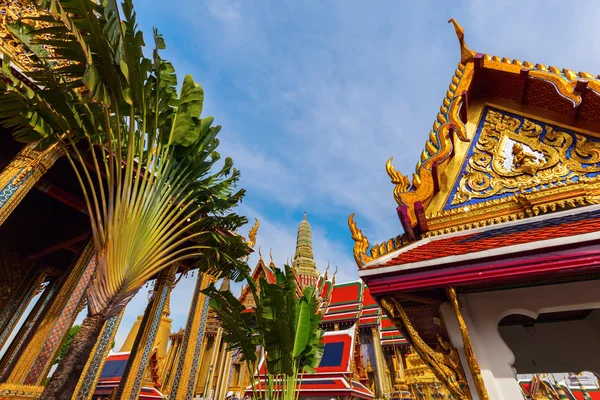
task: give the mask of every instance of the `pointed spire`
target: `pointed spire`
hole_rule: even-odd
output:
[[[306,211],[304,214],[304,218],[301,222],[298,229],[296,252],[293,261],[293,266],[297,271],[300,276],[318,277],[320,275],[316,268],[316,263],[314,259],[312,245],[312,234],[311,229],[306,217]]]

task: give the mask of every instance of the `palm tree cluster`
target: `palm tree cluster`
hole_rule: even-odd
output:
[[[44,398],[69,398],[104,323],[109,318],[119,313],[145,283],[169,265],[183,263],[215,276],[239,280],[248,273],[243,259],[250,249],[243,239],[233,233],[247,221],[231,210],[241,202],[244,191],[237,188],[239,174],[230,158],[220,160],[217,135],[222,127],[213,125],[213,117],[201,117],[204,95],[202,87],[187,75],[178,90],[174,66],[160,56],[166,42],[157,31],[153,31],[153,48],[149,57],[144,56],[145,39],[136,22],[136,15],[131,0],[118,5],[115,0],[36,0],[35,5],[42,15],[18,20],[6,28],[34,62],[31,69],[17,73],[7,55],[3,54],[0,75],[0,123],[11,130],[16,139],[25,142],[39,141],[39,147],[60,146],[81,187],[89,215],[95,252],[96,270],[87,291],[88,315],[46,388]]]

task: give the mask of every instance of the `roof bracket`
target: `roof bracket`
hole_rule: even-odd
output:
[[[408,206],[400,206],[396,208],[398,216],[402,226],[408,237],[411,242],[416,241],[415,233],[411,224],[409,215],[408,214]]]

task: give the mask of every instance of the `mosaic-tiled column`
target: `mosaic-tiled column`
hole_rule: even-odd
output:
[[[16,364],[8,380],[11,383],[21,383],[31,385],[39,385],[47,375],[55,357],[65,336],[77,315],[81,303],[84,299],[85,293],[97,264],[93,242],[90,242],[79,256],[60,288],[43,320],[39,325],[34,334],[32,339]]]
[[[177,362],[181,344],[183,336],[183,330],[182,330],[170,335],[171,343],[167,354],[167,358],[163,368],[159,382],[160,382],[165,393],[167,393],[166,389],[172,386],[171,384],[173,380],[174,368]]]
[[[4,382],[13,370],[15,362],[19,359],[23,351],[30,342],[37,326],[46,314],[57,291],[60,283],[58,278],[50,281],[45,288],[16,335],[5,352],[0,363],[0,382]]]
[[[52,145],[42,151],[37,151],[36,148],[40,142],[37,142],[26,145],[0,174],[0,224],[1,226],[11,213],[34,185],[46,172],[62,154],[60,147],[56,145]]]
[[[71,400],[91,400],[105,363],[107,357],[112,347],[111,347],[125,310],[124,308],[120,313],[107,320],[104,325],[100,333],[99,338],[94,347],[79,380]]]
[[[384,393],[384,361],[383,350],[381,346],[379,329],[376,327],[372,327],[372,341],[376,366],[376,377],[378,394],[383,397]]]
[[[165,309],[165,305],[173,285],[177,268],[176,266],[171,266],[161,272],[155,284],[152,298],[150,299],[139,327],[138,333],[136,337],[124,372],[119,385],[116,398],[123,400],[134,400],[138,399],[142,384],[142,380],[152,351],[155,345],[155,341],[157,330]]]
[[[182,342],[179,359],[176,368],[172,384],[169,391],[169,398],[185,400],[192,398],[195,386],[199,360],[203,341],[208,310],[209,300],[201,291],[214,281],[214,278],[205,274],[199,274],[197,280]]]
[[[0,349],[4,346],[10,335],[31,301],[40,290],[46,275],[35,268],[33,263],[30,263],[29,270],[24,275],[19,284],[15,288],[11,297],[5,305],[0,309]]]

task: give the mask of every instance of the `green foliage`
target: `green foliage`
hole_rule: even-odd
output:
[[[296,383],[306,373],[312,373],[319,364],[323,353],[324,344],[322,342],[324,332],[319,327],[322,318],[320,293],[321,287],[306,287],[300,296],[297,292],[297,286],[294,273],[287,264],[284,271],[274,269],[275,282],[271,283],[261,278],[257,286],[251,275],[246,274],[246,282],[257,306],[252,310],[247,310],[229,291],[221,292],[213,284],[202,292],[211,298],[210,304],[220,318],[224,332],[224,339],[232,349],[239,351],[247,362],[249,373],[253,376],[258,369],[259,349],[263,349],[266,356],[266,372],[264,378],[267,383],[264,399],[297,399]],[[255,398],[260,395],[255,392]]]
[[[179,91],[174,66],[160,56],[166,47],[164,38],[154,29],[153,36],[154,47],[150,57],[144,56],[145,37],[138,29],[132,0],[124,0],[120,6],[113,0],[98,2],[75,0],[40,0],[35,3],[43,16],[23,19],[8,27],[13,37],[29,52],[34,68],[23,73],[37,88],[33,91],[12,68],[9,57],[4,54],[0,71],[0,123],[11,130],[15,139],[25,142],[41,141],[40,147],[59,145],[72,166],[85,198],[97,253],[101,258],[88,292],[89,315],[101,314],[107,318],[117,314],[148,279],[170,264],[190,260],[203,272],[241,280],[247,267],[240,259],[250,251],[243,239],[230,233],[246,223],[246,219],[232,212],[244,196],[244,191],[237,188],[239,174],[230,158],[220,160],[217,136],[221,129],[210,116],[202,117],[204,90],[189,74],[184,79]]]
[[[62,344],[60,348],[57,356],[53,362],[53,365],[59,363],[65,355],[70,347],[73,340],[79,331],[80,329],[80,325],[75,325],[70,328],[67,334],[65,339]]]

